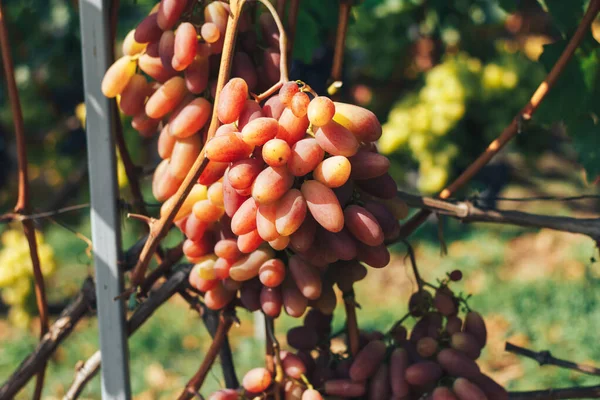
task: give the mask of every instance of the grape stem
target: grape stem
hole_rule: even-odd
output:
[[[480,222],[502,224],[507,224],[525,227],[543,228],[566,232],[582,234],[590,237],[596,242],[600,241],[600,218],[577,218],[534,214],[517,211],[490,209],[482,209],[467,201],[454,203],[449,201],[410,194],[398,190],[397,197],[411,207],[419,208],[423,210],[449,216],[457,219],[464,223],[475,223]],[[396,241],[404,241],[402,237]]]
[[[281,385],[284,378],[284,374],[280,354],[280,345],[276,337],[274,330],[274,318],[266,315],[264,315],[265,319],[265,325],[267,337],[267,342],[273,354],[273,359],[275,374],[274,380],[275,384],[274,393],[276,400],[280,400],[281,396]]]
[[[217,329],[210,346],[196,374],[191,378],[177,400],[188,400],[192,398],[195,393],[199,391],[219,352],[232,325],[234,319],[225,312],[222,312]]]
[[[517,135],[522,121],[531,119],[533,115],[556,82],[584,38],[589,32],[590,27],[600,9],[600,0],[591,0],[585,14],[572,38],[571,38],[563,52],[545,79],[539,86],[528,102],[518,113],[504,130],[499,137],[489,144],[485,151],[446,188],[438,195],[442,200],[450,197],[471,180],[507,143]],[[432,211],[424,208],[403,225],[401,231],[401,236],[406,237],[415,231],[418,227],[424,223]]]
[[[572,370],[590,375],[600,376],[600,369],[590,366],[556,358],[547,350],[538,352],[531,350],[506,342],[505,347],[505,351],[509,352],[532,359],[538,362],[540,366],[547,365],[552,365]]]
[[[421,277],[417,266],[416,259],[413,248],[407,240],[403,239],[400,240],[407,246],[407,251],[411,264],[412,269],[415,276],[416,284],[417,282],[418,290],[419,292],[423,290],[423,286],[424,282]]]
[[[340,0],[339,5],[338,20],[333,61],[330,78],[330,87],[333,91],[332,96],[342,85],[342,80],[343,64],[345,48],[345,44],[350,12],[352,4],[350,0]]]
[[[343,295],[346,317],[346,326],[348,337],[350,354],[355,357],[358,352],[360,343],[359,340],[359,331],[356,312],[356,302],[354,296],[354,290],[352,289],[348,292],[344,292]]]
[[[18,166],[18,197],[14,210],[15,214],[28,214],[30,209],[27,151],[23,119],[19,95],[14,74],[14,67],[11,53],[11,49],[2,2],[0,0],[0,47],[7,85],[16,139]],[[37,307],[40,319],[40,338],[44,337],[49,328],[48,315],[48,307],[45,289],[45,285],[40,263],[34,225],[32,220],[24,219],[22,223],[24,234],[28,243],[34,276],[34,282]],[[39,400],[43,389],[46,364],[45,362],[39,366],[33,399]]]

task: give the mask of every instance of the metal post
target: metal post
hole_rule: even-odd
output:
[[[107,400],[129,400],[131,396],[130,389],[127,341],[124,302],[114,300],[123,290],[122,276],[118,268],[121,240],[118,208],[117,203],[118,195],[115,150],[113,131],[114,124],[110,101],[101,93],[101,81],[111,59],[110,48],[109,0],[79,0],[86,112],[86,124],[89,172],[91,192],[91,221],[94,258],[100,346],[102,365],[101,373],[102,383],[102,399]]]

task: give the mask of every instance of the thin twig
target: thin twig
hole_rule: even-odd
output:
[[[512,353],[532,359],[538,362],[540,366],[547,365],[552,365],[577,371],[586,374],[598,376],[600,375],[600,369],[588,365],[580,364],[569,361],[556,358],[548,351],[542,351],[538,352],[521,347],[507,342],[504,350]]]
[[[591,25],[600,10],[600,0],[591,0],[587,10],[575,33],[559,58],[547,76],[534,93],[527,104],[518,113],[497,139],[490,143],[486,149],[459,177],[440,193],[439,197],[443,199],[449,198],[473,178],[506,144],[518,134],[521,121],[530,119],[558,79],[583,39],[589,31]],[[428,210],[422,210],[403,225],[400,236],[406,237],[416,230],[428,217],[432,212]]]
[[[443,200],[418,196],[399,191],[397,196],[409,206],[459,219],[462,223],[475,223],[479,222],[516,225],[524,227],[543,228],[586,235],[596,241],[600,240],[600,218],[577,218],[534,214],[516,211],[479,208],[469,202],[462,202],[454,203]]]
[[[356,302],[354,296],[354,291],[350,289],[350,292],[343,293],[344,304],[345,308],[346,318],[346,326],[348,338],[350,354],[355,357],[358,352],[360,343],[359,340],[359,331],[356,312]]]
[[[416,259],[413,248],[407,240],[402,240],[407,247],[407,251],[411,264],[412,269],[415,276],[415,279],[417,283],[418,289],[420,291],[422,291],[423,285],[423,281],[420,275],[416,261]]]
[[[14,211],[18,214],[29,214],[30,207],[27,152],[23,119],[19,96],[14,73],[14,68],[3,6],[0,0],[0,44],[9,97],[15,132],[18,164],[18,197]],[[30,219],[22,221],[24,234],[27,240],[33,269],[36,300],[40,321],[40,337],[43,338],[49,328],[47,303],[44,280],[40,264],[34,225]],[[33,399],[40,400],[43,388],[46,363],[42,363],[39,369]]]
[[[341,85],[343,70],[343,64],[345,48],[345,44],[350,13],[352,2],[348,0],[340,0],[339,4],[338,21],[335,44],[333,63],[330,78],[330,84],[338,90]],[[335,94],[335,92],[330,94]]]
[[[150,294],[150,295],[136,310],[130,318],[127,323],[128,336],[130,336],[153,315],[154,312],[170,298],[181,289],[184,289],[187,282],[189,273],[192,267],[191,265],[186,265],[173,274],[160,288]],[[97,352],[78,368],[73,382],[64,397],[64,400],[74,400],[79,396],[89,381],[93,378],[100,368],[101,359],[99,350]]]
[[[50,328],[37,346],[35,350],[30,353],[13,373],[0,388],[0,399],[12,399],[47,362],[64,339],[72,332],[76,325],[95,305],[96,300],[93,279],[87,278],[77,296],[69,304]]]
[[[61,208],[56,210],[31,214],[13,213],[15,212],[7,213],[3,214],[0,218],[0,222],[22,221],[29,220],[33,220],[52,217],[62,214],[89,208],[91,204],[87,203],[82,204],[74,205]]]
[[[221,315],[218,327],[212,342],[197,372],[190,380],[178,398],[180,400],[188,400],[192,398],[194,393],[200,389],[221,348],[226,337],[233,323],[233,318],[226,315]]]

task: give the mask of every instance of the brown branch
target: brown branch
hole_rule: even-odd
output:
[[[330,81],[333,85],[337,83],[338,88],[342,79],[344,55],[345,49],[345,44],[350,13],[352,2],[348,0],[340,0],[339,6],[338,23],[336,35],[334,54],[333,63],[331,72]]]
[[[231,349],[228,338],[226,334],[219,355],[226,388],[236,389],[240,386],[236,375],[234,362]],[[213,310],[208,309],[204,304],[203,309],[202,318],[206,328],[213,339],[216,335],[220,318],[218,312]]]
[[[266,315],[264,315],[267,341],[267,352],[271,352],[273,356],[273,364],[275,375],[274,380],[275,384],[274,387],[274,394],[275,400],[281,400],[281,389],[284,377],[284,375],[280,353],[280,345],[275,335],[274,318]]]
[[[90,207],[90,203],[85,203],[76,205],[68,206],[56,210],[31,214],[21,214],[13,212],[7,213],[0,216],[0,223],[5,222],[20,221],[41,219],[42,218],[47,218],[70,212],[82,210]]]
[[[150,273],[142,283],[140,286],[140,296],[144,297],[156,282],[163,276],[167,275],[172,268],[174,264],[180,260],[183,256],[183,241],[175,247],[168,250],[161,264]]]
[[[0,398],[5,399],[13,398],[27,383],[33,375],[39,372],[47,362],[60,344],[73,330],[75,326],[87,312],[95,306],[95,294],[93,280],[89,277],[84,282],[81,290],[75,299],[67,306],[42,339],[35,349],[19,366],[15,371],[0,388]]]
[[[18,165],[18,196],[15,208],[15,213],[29,213],[30,208],[27,152],[23,119],[19,96],[14,74],[14,68],[3,6],[0,0],[0,44],[4,70],[6,77],[9,98],[15,131]],[[47,304],[44,279],[41,269],[34,226],[31,220],[22,221],[24,235],[28,243],[34,276],[36,303],[40,319],[40,337],[43,338],[49,328]],[[43,388],[46,363],[40,365],[33,398],[36,400],[40,399]]]
[[[538,362],[540,366],[547,365],[552,365],[577,371],[586,374],[600,376],[600,369],[588,365],[580,364],[569,361],[556,358],[548,351],[542,351],[538,352],[521,347],[507,342],[505,346],[505,351],[506,351],[532,359]]]
[[[133,292],[142,283],[151,257],[156,251],[160,242],[166,235],[177,213],[196,182],[209,163],[203,148],[200,154],[188,172],[184,180],[175,194],[176,201],[164,211],[160,219],[151,224],[149,237],[143,249],[137,264],[130,277]],[[231,12],[228,19],[220,65],[215,98],[215,105],[219,102],[220,93],[230,75],[231,67],[241,10],[246,0],[232,0],[230,4]],[[207,142],[213,137],[220,124],[216,113],[217,107],[213,107],[212,117],[207,136]]]
[[[543,228],[586,235],[596,241],[600,240],[600,218],[578,218],[555,216],[533,214],[516,211],[489,209],[482,209],[469,202],[460,202],[454,203],[443,200],[418,196],[399,191],[397,196],[411,207],[420,208],[426,211],[449,216],[460,220],[465,223],[476,223],[480,222],[515,225],[524,227]]]
[[[130,318],[127,323],[128,336],[130,336],[153,315],[156,310],[176,293],[180,290],[185,288],[192,265],[186,265],[173,274],[160,288],[150,294],[147,300],[142,303],[136,310]],[[78,368],[73,382],[65,395],[64,399],[69,400],[76,399],[81,393],[86,385],[95,375],[99,371],[101,362],[100,352],[98,351]]]
[[[191,378],[178,398],[180,400],[189,400],[198,392],[202,385],[215,360],[218,353],[222,346],[233,323],[233,318],[223,313],[220,318],[218,327],[212,342],[196,374]]]
[[[534,93],[527,104],[513,119],[496,140],[490,143],[487,148],[459,177],[440,193],[439,197],[443,199],[450,197],[472,179],[506,144],[518,134],[521,121],[530,119],[558,79],[581,42],[588,32],[593,21],[600,10],[600,0],[591,0],[587,10],[575,33],[559,58],[547,76]],[[401,236],[406,237],[416,230],[427,218],[432,212],[428,210],[422,210],[414,216],[402,227]]]
[[[544,400],[567,399],[583,399],[600,398],[600,385],[596,386],[581,387],[565,388],[557,388],[537,391],[515,392],[509,392],[509,399],[514,400]]]
[[[356,312],[356,302],[354,296],[354,292],[352,289],[351,291],[343,294],[344,303],[346,315],[346,326],[348,338],[350,354],[355,357],[359,350],[359,331]]]

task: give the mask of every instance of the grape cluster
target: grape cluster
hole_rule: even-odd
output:
[[[33,289],[33,271],[27,239],[20,228],[15,226],[3,232],[0,238],[2,246],[0,250],[0,288],[3,302],[10,306],[8,317],[12,324],[24,328],[29,323],[31,314],[35,311],[35,297]],[[41,268],[44,277],[50,277],[54,272],[56,268],[52,246],[44,242],[44,238],[41,232],[36,232],[36,237]]]
[[[415,94],[409,95],[397,103],[390,112],[387,123],[383,127],[383,133],[379,143],[381,151],[385,154],[397,152],[409,154],[411,158],[418,162],[419,172],[418,189],[424,193],[437,193],[446,185],[453,168],[460,163],[459,150],[465,151],[474,140],[481,139],[484,143],[494,138],[512,118],[517,109],[525,102],[531,86],[518,80],[520,75],[532,75],[532,71],[527,71],[522,61],[516,60],[512,57],[499,63],[494,62],[484,65],[477,59],[462,53],[449,58],[426,73],[424,86]],[[480,138],[471,138],[462,123],[467,119],[477,126],[477,134]]]
[[[346,349],[340,350],[340,345],[333,345],[331,330],[332,316],[312,308],[306,315],[302,325],[291,329],[287,334],[287,344],[296,349],[296,353],[284,351],[280,353],[281,364],[285,377],[282,385],[287,399],[309,400],[327,398],[362,398],[376,400],[384,399],[473,400],[497,400],[508,399],[507,391],[489,377],[481,372],[476,362],[487,340],[486,326],[480,314],[467,308],[465,300],[455,295],[448,285],[462,278],[462,272],[455,270],[437,286],[429,285],[433,290],[422,289],[413,294],[409,301],[409,316],[417,320],[410,333],[402,324],[407,318],[400,319],[387,333],[377,331],[360,333],[360,349],[355,356],[350,356]],[[255,368],[247,373],[243,380],[243,391],[223,390],[213,394],[210,400],[252,398],[259,394],[272,393],[274,389],[272,376],[266,368]]]
[[[406,206],[396,199],[396,184],[388,173],[389,159],[377,153],[372,143],[381,136],[381,128],[375,116],[368,110],[348,104],[332,102],[329,98],[312,94],[308,86],[290,81],[262,105],[249,98],[249,87],[242,78],[233,78],[223,87],[216,112],[222,125],[204,149],[210,162],[207,170],[214,181],[207,186],[196,184],[175,221],[188,238],[184,246],[184,254],[196,264],[190,276],[191,285],[203,293],[208,308],[220,309],[234,299],[239,288],[241,303],[251,311],[260,309],[272,318],[278,316],[282,309],[291,316],[301,317],[309,305],[331,314],[335,306],[334,283],[357,276],[357,280],[364,278],[362,262],[375,268],[385,267],[391,257],[383,241],[396,239],[401,228],[397,220],[406,216]]]

